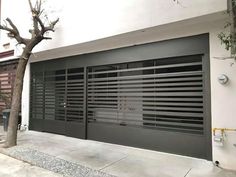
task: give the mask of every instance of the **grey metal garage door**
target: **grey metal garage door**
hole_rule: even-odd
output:
[[[30,128],[35,130],[58,133],[76,137],[132,146],[202,158],[211,159],[211,133],[209,70],[209,51],[208,34],[201,35],[130,47],[95,53],[31,64],[31,115]]]
[[[84,68],[77,68],[61,69],[66,66],[61,67],[51,65],[50,68],[38,67],[43,70],[41,71],[32,72],[31,79],[31,129],[62,134],[67,134],[65,135],[81,138],[85,138],[84,109],[85,105],[84,100]]]

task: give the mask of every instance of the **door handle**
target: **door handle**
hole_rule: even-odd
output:
[[[61,103],[59,104],[65,108],[66,108],[66,102]]]

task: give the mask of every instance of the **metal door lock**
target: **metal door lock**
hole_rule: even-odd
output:
[[[63,106],[65,109],[66,107],[66,102],[64,102],[59,105]]]

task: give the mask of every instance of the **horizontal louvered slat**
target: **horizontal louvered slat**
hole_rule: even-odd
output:
[[[88,86],[93,86],[100,85],[105,86],[114,84],[113,85],[129,84],[143,84],[147,83],[154,84],[178,84],[181,82],[174,82],[177,81],[184,81],[184,83],[189,83],[193,81],[198,81],[198,82],[202,80],[202,77],[192,77],[190,78],[182,78],[184,79],[175,78],[175,80],[163,80],[163,79],[158,81],[154,78],[142,80],[142,79],[131,80],[125,81],[127,80],[122,80],[114,81],[104,80],[97,82],[88,82]],[[169,82],[167,81],[172,81],[175,83]],[[164,83],[167,82],[169,83]],[[200,82],[199,84],[201,84]]]
[[[67,85],[67,90],[72,91],[76,90],[83,91],[83,87],[71,87]]]
[[[196,108],[192,107],[188,108],[184,107],[169,107],[171,106],[167,107],[154,107],[142,106],[142,110],[165,110],[174,111],[172,110],[181,111],[187,111],[198,112],[202,112],[203,110],[203,108]],[[89,105],[89,108],[110,108],[116,110],[116,109],[118,110],[122,109],[123,107],[108,105]],[[133,105],[129,105],[125,107],[124,108],[128,107],[128,109],[136,109],[132,107],[135,107],[136,105],[131,104]]]
[[[200,65],[203,63],[199,62],[192,62],[194,63],[189,63],[175,64],[160,66],[145,67],[141,67],[129,69],[124,69],[114,70],[104,71],[92,72],[88,73],[88,75],[101,74],[116,73],[120,72],[120,73],[124,72],[137,71],[150,70],[164,68],[177,67],[192,66],[196,65]],[[179,72],[178,74],[180,74]]]
[[[56,80],[48,81],[46,80],[44,81],[46,86],[49,84],[54,84],[61,85],[65,85],[65,80],[63,78],[63,81],[54,81]]]
[[[168,111],[163,110],[154,111],[156,110],[152,111],[148,111],[134,110],[130,110],[114,109],[102,108],[96,109],[97,108],[93,109],[96,110],[98,112],[117,112],[115,111],[122,113],[138,113],[142,114],[159,115],[163,115],[176,116],[180,116],[197,117],[202,117],[203,115],[203,113],[197,113],[193,112],[189,113],[190,112],[186,112]]]
[[[50,119],[50,120],[75,121],[81,122],[83,118],[83,105],[84,97],[83,99],[84,89],[84,68],[69,68],[71,69],[55,70],[40,72],[33,72],[31,79],[31,115],[34,119],[33,113],[35,115],[40,113],[42,114],[41,118]]]
[[[138,88],[134,89],[119,89],[121,88],[113,89],[104,89],[100,90],[96,89],[92,89],[88,90],[88,93],[114,93],[118,92],[120,93],[127,92],[125,93],[130,92],[151,92],[168,91],[196,91],[194,90],[198,91],[204,89],[201,87],[182,87],[180,88],[142,88],[136,89]]]
[[[67,107],[66,105],[67,115],[67,121],[79,122],[83,122],[84,120],[84,115],[83,117],[84,109],[84,103],[83,105],[84,97],[84,69],[82,68],[78,68],[80,69],[68,70],[67,77],[67,96],[66,101]]]
[[[158,77],[157,78],[158,74],[151,74],[147,75],[140,75],[128,76],[112,77],[108,77],[104,79],[105,78],[99,78],[89,79],[89,84],[92,80],[92,82],[99,82],[99,80],[101,84],[101,81],[106,81],[123,80],[130,80],[139,79],[141,81],[142,81],[141,79],[150,79],[150,80],[152,79],[156,81],[156,82],[160,81],[158,82],[168,82],[173,81],[171,82],[180,81],[191,81],[200,80],[203,78],[201,77],[187,77],[183,78],[175,77],[177,78],[172,77],[166,78],[168,77],[164,77],[162,78]]]
[[[82,94],[79,98],[79,95],[77,98],[71,97],[67,97],[67,101],[84,101],[83,98]]]
[[[202,120],[194,119],[190,117],[182,117],[178,118],[168,117],[164,117],[164,118],[160,116],[156,117],[148,117],[146,116],[141,120],[138,119],[138,123],[140,121],[146,121],[144,122],[150,121],[149,124],[151,121],[155,121],[153,122],[156,123],[156,121],[169,122],[184,122],[189,123],[202,124],[203,122]],[[90,114],[89,117],[89,119],[93,119],[100,120],[98,119],[102,118],[111,119],[109,120],[114,121],[120,119],[118,115],[119,114],[110,114],[109,117],[107,115],[109,114],[100,114],[95,116]],[[128,119],[136,120],[137,119],[137,115],[133,114],[134,115],[130,114],[128,116]],[[127,118],[126,118],[122,120],[126,120]]]
[[[80,85],[84,83],[84,80],[82,79],[76,79],[74,80],[69,80],[68,79],[67,84],[73,84],[78,83],[76,84]]]
[[[195,127],[202,128],[202,125],[201,124],[191,123],[193,124],[189,123],[184,123],[186,124],[175,122],[170,122],[160,121],[156,121],[140,120],[131,119],[125,118],[127,119],[113,119],[114,122],[121,122],[123,121],[128,122],[126,121],[131,122],[142,123],[146,124],[144,123],[149,124],[147,123],[151,124],[164,125],[168,126],[177,125],[192,128],[190,127]],[[96,116],[96,119],[93,120],[95,120],[99,119],[100,120],[111,120],[111,119],[106,117],[102,117]]]
[[[31,95],[30,93],[31,101],[31,107],[30,116],[35,119],[43,119],[44,101],[44,89],[43,74],[42,72],[38,72],[38,73],[33,74],[30,81],[31,81]]]
[[[203,100],[203,98],[167,98],[169,97],[165,98],[156,96],[157,101],[169,101],[184,102],[182,101],[187,102],[202,102]],[[129,97],[124,100],[131,101],[156,101],[152,98],[150,98],[144,97],[146,98],[137,97],[139,98],[135,97]],[[99,97],[91,96],[89,95],[88,99],[89,101],[102,100],[115,100],[115,97]]]
[[[169,87],[173,87],[190,86],[202,86],[202,83],[200,82],[178,82],[174,83],[160,83],[152,84],[154,83],[144,84],[146,85],[142,84],[131,84],[133,85],[128,84],[122,85],[123,84],[116,85],[118,84],[110,84],[109,82],[109,85],[107,84],[100,86],[92,86],[94,85],[90,84],[90,87],[87,89],[90,90],[94,88],[99,89],[108,89],[108,88],[110,89],[115,88],[113,89],[124,88],[136,88],[136,87],[138,88],[143,87],[141,88],[154,87],[158,87],[156,88],[161,87],[159,88],[167,86]]]
[[[141,126],[155,128],[175,129],[175,130],[193,133],[203,133],[203,82],[202,61],[201,56],[195,56],[194,60],[181,60],[175,59],[175,63],[171,63],[171,60],[167,60],[166,64],[163,58],[160,65],[158,60],[152,60],[152,62],[136,62],[119,64],[106,66],[92,67],[89,68],[88,77],[88,119],[93,122],[112,123],[119,124],[120,122],[128,126]]]
[[[177,102],[178,103],[174,102],[143,102],[143,105],[156,106],[177,106],[194,107],[202,107],[202,103],[195,103],[189,102],[191,103],[182,102],[181,104]],[[117,101],[110,102],[108,101],[97,101],[93,100],[95,101],[89,101],[88,103],[91,105],[117,105]],[[135,101],[129,101],[129,104],[136,105],[138,102],[134,100]]]
[[[124,92],[126,93],[121,93],[117,92],[119,93],[90,93],[92,97],[93,95],[100,96],[105,96],[103,97],[110,96],[114,96],[125,97],[140,96],[138,97],[143,96],[168,96],[166,97],[171,96],[175,96],[173,97],[180,96],[202,96],[202,93],[200,92],[163,92],[155,93],[157,92],[146,93],[142,92],[132,93],[134,92],[130,93]]]

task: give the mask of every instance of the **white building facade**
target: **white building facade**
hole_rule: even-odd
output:
[[[70,61],[75,60],[77,55],[82,62],[84,55],[92,58],[97,53],[109,51],[104,57],[111,55],[118,49],[122,56],[122,49],[130,49],[136,51],[135,46],[152,44],[158,47],[164,41],[177,41],[183,39],[187,39],[192,36],[198,40],[198,35],[206,35],[209,45],[209,57],[209,67],[202,72],[209,72],[209,85],[206,92],[206,98],[209,105],[205,105],[209,114],[208,118],[211,125],[208,128],[211,133],[210,149],[211,157],[206,159],[214,161],[219,161],[221,166],[224,168],[236,170],[236,131],[225,131],[223,137],[224,141],[221,143],[219,139],[221,134],[220,131],[216,131],[216,139],[212,129],[215,128],[221,128],[236,129],[236,123],[235,118],[236,112],[235,108],[236,102],[236,66],[231,59],[225,60],[220,59],[227,58],[231,55],[221,44],[217,36],[221,32],[225,30],[224,27],[228,17],[225,13],[227,9],[227,0],[180,0],[178,4],[170,0],[138,0],[124,1],[126,0],[114,1],[107,0],[93,1],[89,0],[85,1],[80,0],[74,1],[58,1],[50,0],[48,6],[53,18],[59,17],[60,21],[56,28],[56,32],[51,35],[53,40],[49,41],[45,41],[35,48],[34,53],[27,67],[24,80],[24,85],[22,97],[22,124],[29,126],[31,117],[30,108],[30,92],[33,63],[51,60],[50,64],[55,63],[60,59],[65,59],[71,56]],[[28,30],[31,24],[27,1],[7,0],[2,0],[1,5],[1,20],[9,16],[19,28],[22,35],[28,35]],[[15,55],[11,57],[1,59],[1,61],[9,60],[17,58],[21,50],[14,42],[7,38],[5,33],[1,31],[0,53],[10,50],[15,50]],[[230,78],[228,83],[224,85],[219,83],[218,78],[223,74]],[[10,43],[10,48],[5,49],[2,45]],[[98,70],[92,68],[90,72],[103,72]],[[184,49],[188,50],[195,47],[194,45],[190,47],[186,46]],[[173,51],[167,47],[166,52],[170,56],[172,55],[167,51]],[[93,115],[97,116],[103,112],[97,112]],[[139,109],[140,104],[135,104],[138,106],[133,109]],[[122,58],[114,63],[121,63]],[[104,64],[102,58],[99,66]],[[164,42],[163,46],[169,44],[169,42]],[[133,69],[141,67],[137,64]],[[88,64],[88,73],[91,65],[92,64]],[[134,62],[131,56],[130,62]],[[55,9],[52,13],[50,8]],[[141,117],[136,115],[137,120]],[[97,80],[102,78],[91,78]],[[155,65],[151,67],[160,67]],[[143,100],[141,106],[144,105]]]

